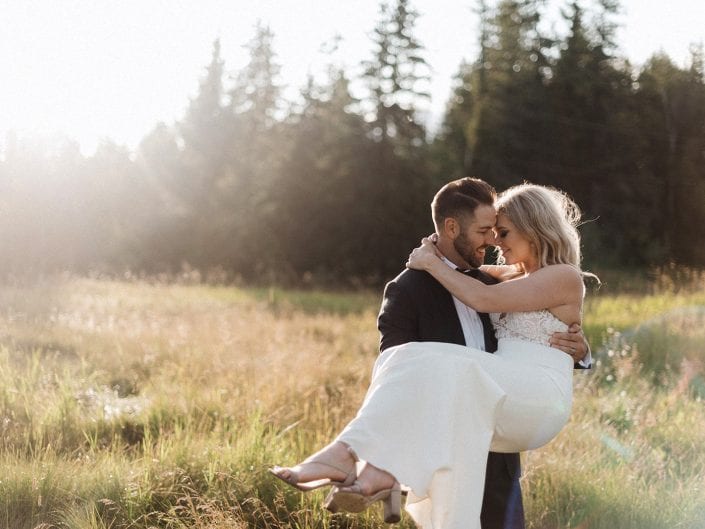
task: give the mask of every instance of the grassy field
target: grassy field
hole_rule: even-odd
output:
[[[271,463],[292,463],[326,443],[351,416],[362,399],[377,351],[376,315],[380,293],[345,294],[64,278],[30,285],[3,285],[0,296],[0,529],[292,528],[368,528],[384,526],[376,510],[362,515],[331,515],[320,508],[321,492],[303,495],[276,482],[265,471]],[[705,281],[695,273],[686,281],[624,281],[607,278],[599,293],[589,293],[584,324],[594,349],[596,368],[575,374],[575,411],[567,428],[548,447],[523,455],[523,490],[529,528],[651,529],[705,527]],[[406,516],[401,527],[413,527]]]

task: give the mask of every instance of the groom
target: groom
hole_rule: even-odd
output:
[[[386,286],[377,325],[381,334],[380,352],[390,347],[413,341],[433,341],[467,345],[491,352],[496,351],[497,342],[488,314],[479,314],[456,299],[427,272],[406,269]],[[496,219],[494,204],[496,192],[488,183],[474,178],[464,178],[450,182],[442,187],[435,196],[431,206],[437,237],[437,247],[443,254],[448,265],[487,283],[496,283],[494,279],[477,269],[483,263],[486,249],[494,245],[495,237],[493,229]],[[524,514],[519,479],[521,473],[519,454],[507,454],[490,452],[488,457],[481,520],[482,529],[524,529]],[[577,326],[569,333],[555,333],[551,343],[572,356],[575,362],[582,362],[589,349]]]

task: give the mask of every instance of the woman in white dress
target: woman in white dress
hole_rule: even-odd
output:
[[[423,529],[456,529],[479,528],[487,452],[516,452],[538,448],[556,436],[569,419],[572,401],[572,358],[549,345],[550,335],[580,321],[584,291],[577,224],[581,215],[575,203],[559,190],[525,183],[503,192],[497,202],[496,240],[506,265],[482,268],[504,281],[490,286],[453,270],[441,261],[431,240],[427,239],[410,255],[407,267],[428,271],[459,300],[480,312],[492,313],[499,349],[492,355],[469,347],[437,342],[413,342],[385,350],[377,360],[365,400],[357,414],[333,442],[295,467],[274,467],[271,473],[302,491],[333,484],[325,504],[330,511],[360,512],[376,501],[383,502],[386,522],[399,521],[401,488],[409,490],[405,509]]]

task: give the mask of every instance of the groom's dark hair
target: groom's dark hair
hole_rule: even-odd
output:
[[[493,206],[497,196],[495,189],[490,185],[482,180],[470,177],[466,177],[446,183],[436,194],[431,205],[433,219],[435,226],[439,231],[445,219],[450,217],[462,220],[474,214],[476,208],[480,205],[486,205]]]

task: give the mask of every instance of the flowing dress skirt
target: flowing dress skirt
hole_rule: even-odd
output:
[[[392,474],[401,484],[409,489],[406,510],[422,529],[479,529],[487,456],[489,452],[517,452],[537,448],[549,442],[568,421],[572,403],[572,359],[560,350],[526,341],[501,339],[496,353],[492,354],[463,346],[436,342],[414,342],[386,349],[377,360],[365,400],[357,415],[336,439],[350,445],[360,458]]]

